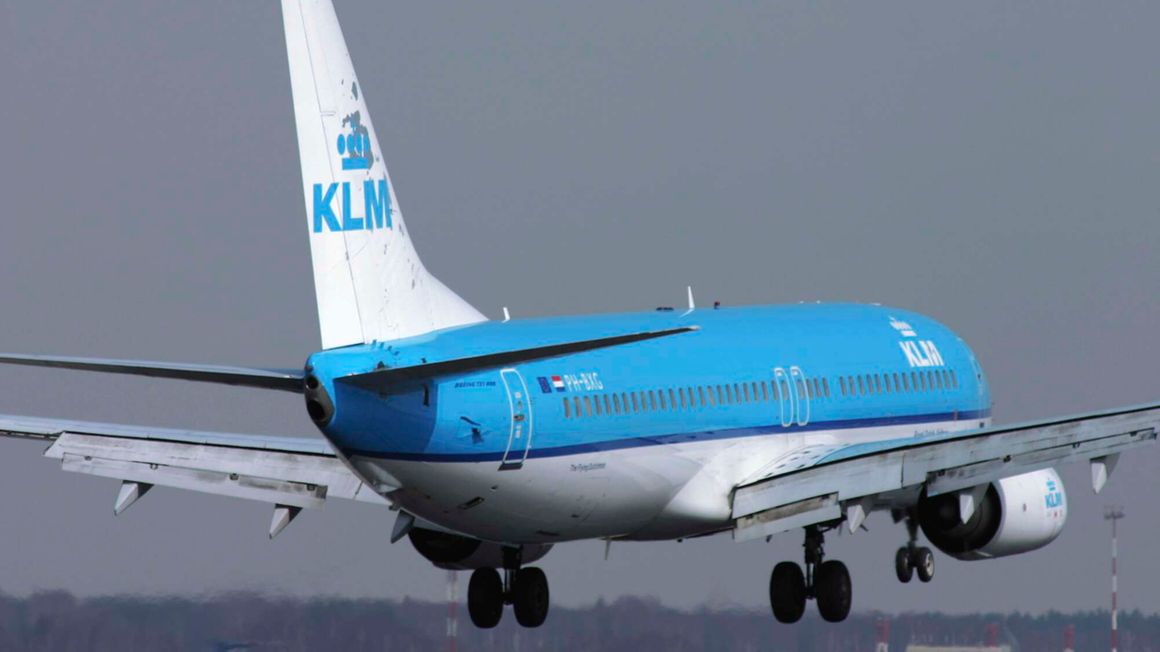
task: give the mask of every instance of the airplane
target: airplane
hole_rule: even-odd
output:
[[[335,499],[367,501],[395,512],[391,543],[407,538],[420,555],[441,569],[472,570],[467,599],[471,621],[480,628],[496,627],[509,604],[520,626],[540,627],[550,611],[549,585],[537,562],[556,544],[578,540],[663,541],[718,535],[748,542],[795,530],[803,535],[803,563],[784,561],[772,567],[769,602],[777,622],[796,623],[812,599],[824,621],[841,622],[853,605],[848,567],[825,554],[825,536],[843,528],[856,533],[872,511],[887,512],[907,533],[893,560],[899,581],[932,581],[936,561],[929,545],[958,560],[982,560],[1033,551],[1055,540],[1066,522],[1069,501],[1054,465],[1087,461],[1095,492],[1104,487],[1123,452],[1155,441],[1160,402],[1011,425],[992,425],[990,386],[974,353],[951,329],[918,313],[880,305],[820,304],[697,308],[690,289],[687,308],[608,315],[490,320],[427,271],[412,242],[331,0],[281,0],[321,342],[301,369],[287,370],[3,353],[1,363],[145,376],[298,393],[321,439],[202,432],[10,415],[0,416],[0,435],[50,441],[46,454],[66,470],[121,480],[113,511],[119,515],[157,485],[266,502],[274,507],[268,536],[277,537],[302,511]]]

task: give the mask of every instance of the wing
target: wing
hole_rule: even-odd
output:
[[[52,441],[44,456],[61,460],[63,470],[123,480],[113,509],[119,515],[155,485],[267,502],[275,506],[270,532],[272,539],[304,508],[320,507],[331,497],[387,504],[385,500],[351,473],[333,453],[328,443],[319,439],[230,434],[0,415],[0,436]]]
[[[856,530],[870,510],[913,506],[924,489],[929,496],[964,491],[986,483],[1067,462],[1086,460],[1091,462],[1093,489],[1100,491],[1123,451],[1156,440],[1156,428],[1160,420],[1160,403],[961,433],[842,446],[824,445],[803,448],[789,461],[785,461],[734,488],[732,511],[735,539],[747,540],[810,525],[846,521],[851,531]]]
[[[7,364],[81,370],[234,385],[294,392],[301,392],[303,388],[303,376],[301,371],[258,369],[229,366],[147,361],[29,355],[0,353],[0,364]]]

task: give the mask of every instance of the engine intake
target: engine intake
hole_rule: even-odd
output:
[[[950,556],[965,560],[984,559],[1018,554],[1041,548],[1055,539],[1061,531],[1067,517],[1066,496],[1062,481],[1056,471],[1048,469],[1002,479],[989,484],[971,517],[964,523],[960,518],[958,494],[952,493],[929,497],[924,493],[918,504],[918,519],[924,534],[933,545]]]
[[[498,568],[503,566],[503,545],[462,536],[420,528],[412,528],[407,535],[416,551],[439,568],[450,570],[470,570],[480,568]],[[530,563],[542,558],[551,548],[552,544],[525,544],[520,546],[521,551],[520,556],[521,563]]]

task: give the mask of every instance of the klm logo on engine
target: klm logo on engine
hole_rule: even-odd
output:
[[[358,184],[353,190],[351,182],[347,181],[325,184],[313,184],[312,199],[313,233],[334,232],[385,229],[392,229],[392,210],[388,182],[383,178],[376,180],[364,180],[361,185],[362,202],[357,196]],[[374,158],[368,128],[361,124],[360,115],[357,111],[343,119],[343,126],[349,128],[350,132],[339,135],[336,146],[343,170],[368,170],[373,166]],[[359,203],[363,204],[361,214],[355,214]]]
[[[1047,485],[1047,492],[1045,496],[1045,504],[1047,509],[1055,509],[1063,506],[1063,496],[1062,491],[1059,490],[1056,483],[1052,480],[1048,480]]]

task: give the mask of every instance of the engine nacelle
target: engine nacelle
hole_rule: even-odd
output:
[[[503,568],[503,545],[443,532],[413,527],[407,535],[417,552],[437,567],[449,570],[471,570],[479,568]],[[545,556],[552,546],[551,544],[523,544],[521,548],[520,561],[525,564],[535,561]]]
[[[1067,500],[1062,480],[1053,468],[1002,479],[988,485],[983,497],[966,523],[961,522],[958,491],[928,498],[924,493],[918,504],[919,522],[924,534],[933,545],[950,556],[965,560],[984,559],[1018,554],[1041,548],[1055,539],[1063,528],[1067,514]]]

